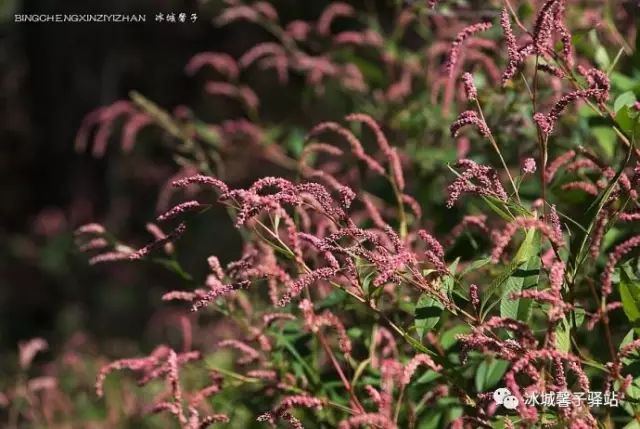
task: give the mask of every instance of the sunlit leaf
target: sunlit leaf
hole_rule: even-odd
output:
[[[426,332],[427,332],[434,328],[438,322],[441,316],[444,307],[441,303],[427,294],[423,294],[419,299],[415,309],[415,325],[419,338],[423,338]]]

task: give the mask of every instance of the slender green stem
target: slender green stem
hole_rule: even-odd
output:
[[[520,202],[520,198],[519,196],[518,189],[507,165],[499,147],[495,139],[491,133],[489,133],[488,138],[493,148],[496,152],[505,171],[507,175],[514,192],[517,201]],[[482,121],[486,124],[486,121],[482,109],[477,97],[475,101]]]

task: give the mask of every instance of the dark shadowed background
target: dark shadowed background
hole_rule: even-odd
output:
[[[184,65],[193,54],[201,51],[242,49],[240,36],[215,29],[205,8],[197,8],[195,2],[143,1],[0,1],[0,118],[0,318],[0,348],[14,347],[18,340],[38,335],[61,339],[77,329],[108,335],[137,335],[144,325],[153,301],[153,285],[143,285],[139,269],[119,266],[115,279],[102,270],[88,269],[85,258],[74,251],[70,231],[80,224],[97,219],[124,233],[144,234],[144,224],[157,193],[156,187],[173,172],[169,161],[164,168],[153,166],[135,155],[129,160],[115,149],[100,160],[74,150],[74,138],[84,116],[93,109],[126,97],[134,88],[167,108],[190,102],[194,88],[183,72]],[[145,13],[148,23],[14,23],[14,13],[66,13]],[[154,23],[156,12],[198,12],[197,23]],[[145,151],[162,165],[163,153],[151,142]]]
[[[133,154],[123,154],[114,140],[102,159],[74,150],[74,139],[84,116],[94,109],[128,97],[130,90],[138,91],[167,110],[197,102],[201,83],[184,75],[184,65],[196,52],[223,51],[237,57],[265,35],[250,23],[217,28],[211,22],[222,2],[168,1],[93,1],[1,0],[0,9],[0,348],[15,349],[17,341],[36,336],[46,337],[54,344],[81,330],[95,337],[136,337],[148,326],[151,309],[157,306],[162,291],[178,286],[177,279],[167,278],[166,271],[144,265],[89,268],[86,257],[78,253],[73,244],[73,228],[95,220],[140,245],[149,240],[143,225],[154,216],[159,186],[177,171],[168,151],[164,150],[160,133],[142,132]],[[14,14],[54,14],[58,13],[142,13],[147,15],[147,23],[14,23]],[[235,257],[239,251],[234,228],[204,229],[211,239],[192,242],[190,256],[196,272],[208,254],[221,254],[223,260]],[[299,110],[291,108],[291,87],[304,87],[304,81],[290,83],[287,92],[273,86],[273,80],[252,75],[252,86],[270,97],[270,109],[279,114],[300,115]],[[282,19],[317,17],[328,2],[279,1],[278,10]],[[155,23],[156,13],[198,13],[196,23]],[[340,117],[341,110],[316,111],[323,120]],[[258,164],[246,171],[257,178],[265,167]],[[225,116],[216,106],[210,106],[210,117]],[[216,218],[222,223],[229,221],[223,212]]]

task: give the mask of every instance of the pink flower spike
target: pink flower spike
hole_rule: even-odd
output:
[[[482,120],[475,111],[468,110],[461,113],[455,121],[451,124],[450,129],[451,136],[454,138],[458,136],[459,132],[464,126],[471,125],[475,125],[478,129],[480,133],[483,137],[487,137],[491,136],[491,132],[485,121]]]
[[[477,98],[477,90],[474,83],[473,77],[471,73],[465,72],[462,76],[462,78],[465,90],[466,96],[469,101],[475,101]]]
[[[447,188],[449,195],[447,202],[447,207],[451,208],[463,193],[473,193],[497,198],[503,201],[507,200],[508,196],[501,183],[498,174],[493,168],[477,164],[473,160],[463,159],[457,162],[456,166],[465,169],[463,173],[452,183]],[[472,180],[476,180],[480,185],[475,184]]]
[[[392,150],[385,136],[377,122],[370,116],[366,114],[360,113],[353,113],[345,117],[346,120],[351,121],[363,123],[368,127],[369,127],[376,137],[376,141],[379,147],[383,153],[387,153]]]
[[[231,348],[237,350],[243,355],[237,360],[238,364],[244,365],[260,359],[260,355],[257,350],[241,341],[233,339],[221,340],[223,341],[218,342],[217,347],[222,348]]]
[[[466,27],[458,33],[452,44],[446,65],[446,69],[449,74],[452,73],[458,60],[462,43],[469,37],[476,33],[490,29],[493,25],[489,22],[484,22],[471,25]]]
[[[199,175],[195,175],[176,180],[172,182],[172,186],[180,188],[188,186],[192,184],[198,184],[205,185],[217,188],[222,195],[228,194],[229,190],[226,184],[218,179],[209,176]]]
[[[20,366],[23,370],[29,368],[35,356],[39,353],[48,349],[48,345],[47,341],[42,338],[34,338],[27,341],[19,343],[19,360]]]
[[[473,307],[477,310],[479,309],[480,304],[480,300],[478,286],[474,284],[471,284],[469,288],[469,294],[471,303]]]
[[[405,184],[401,162],[398,154],[397,149],[391,147],[380,127],[374,119],[368,115],[359,113],[357,114],[350,114],[345,119],[350,121],[354,121],[363,123],[369,127],[375,135],[378,146],[387,158],[391,169],[395,184],[400,191],[404,190]]]
[[[316,26],[316,31],[321,35],[325,36],[329,35],[332,22],[339,17],[347,17],[355,15],[353,7],[346,3],[340,2],[331,2],[324,10],[318,20]]]
[[[409,384],[413,375],[418,367],[422,365],[426,366],[433,371],[438,372],[442,370],[442,367],[434,362],[430,356],[426,354],[418,354],[407,363],[404,369],[402,378],[402,382],[405,386]]]
[[[616,246],[613,251],[609,254],[607,263],[604,269],[601,277],[602,287],[602,294],[604,298],[612,293],[612,277],[615,267],[624,256],[640,245],[640,235],[637,235]]]
[[[185,72],[189,75],[194,75],[203,67],[207,65],[211,67],[228,78],[228,79],[235,80],[239,74],[239,70],[237,64],[233,58],[227,54],[214,52],[203,52],[193,56],[186,65]]]
[[[337,269],[328,267],[326,268],[320,268],[302,275],[295,281],[288,285],[288,290],[284,296],[280,299],[279,306],[284,307],[290,302],[292,298],[297,297],[305,287],[307,287],[320,280],[326,280],[334,277],[337,273]]]
[[[248,67],[262,57],[279,58],[286,58],[286,53],[282,46],[272,42],[266,42],[257,44],[247,51],[240,57],[239,64],[243,69]]]
[[[536,171],[536,163],[534,159],[535,158],[527,158],[523,160],[522,165],[522,172],[526,174],[534,174]]]
[[[161,215],[156,218],[160,222],[166,221],[174,218],[182,214],[190,211],[194,211],[198,209],[203,207],[199,202],[195,201],[187,201],[176,206]]]
[[[350,417],[346,420],[344,420],[338,425],[338,429],[354,429],[360,427],[375,427],[385,429],[397,429],[396,424],[388,417],[383,414],[377,413],[367,413],[363,414],[360,414]]]
[[[106,232],[105,228],[101,225],[96,223],[91,223],[82,226],[76,229],[74,233],[76,236],[81,235],[100,235]]]
[[[425,252],[425,259],[436,267],[436,269],[442,272],[447,272],[448,270],[444,261],[444,250],[441,244],[432,236],[424,230],[418,231],[418,235],[427,245],[427,249]]]
[[[551,182],[560,168],[568,163],[575,158],[576,154],[575,150],[571,150],[566,152],[559,156],[548,165],[545,174],[547,183]]]
[[[317,125],[308,133],[308,138],[327,130],[333,131],[342,136],[350,144],[352,152],[355,156],[367,164],[368,167],[379,174],[384,175],[386,170],[375,160],[366,154],[361,143],[350,131],[334,122],[325,122]]]
[[[606,90],[597,88],[582,90],[577,90],[566,94],[561,97],[552,108],[547,115],[538,112],[534,114],[533,118],[543,134],[547,136],[552,133],[555,125],[563,111],[572,103],[578,100],[591,97],[597,100],[601,100],[605,95]]]

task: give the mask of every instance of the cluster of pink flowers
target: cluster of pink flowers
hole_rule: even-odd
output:
[[[450,127],[450,130],[452,137],[457,137],[459,132],[462,127],[469,125],[475,125],[480,133],[483,137],[487,137],[491,136],[491,132],[488,126],[484,120],[474,111],[469,110],[461,113],[458,117],[455,122],[454,121]]]
[[[472,74],[465,72],[462,77],[465,89],[466,95],[469,101],[475,101],[477,98],[477,90],[475,86]]]
[[[463,173],[453,182],[449,185],[448,189],[449,197],[447,201],[447,206],[452,207],[463,193],[475,193],[490,196],[506,201],[508,197],[504,189],[496,171],[491,167],[480,165],[469,159],[458,160],[457,166],[465,169]],[[473,183],[474,179],[478,184]]]
[[[201,359],[201,353],[196,351],[177,353],[172,349],[166,346],[158,346],[149,356],[138,358],[123,359],[115,361],[103,367],[99,372],[96,384],[96,392],[98,396],[104,396],[104,382],[108,375],[115,370],[128,369],[139,373],[138,384],[143,385],[157,379],[165,379],[168,386],[169,399],[160,398],[151,408],[151,412],[167,412],[176,417],[182,427],[186,429],[196,429],[208,426],[216,422],[228,422],[229,418],[224,414],[211,414],[201,417],[198,407],[202,405],[206,398],[220,392],[220,381],[218,377],[212,377],[212,384],[192,394],[186,402],[180,382],[179,368],[192,361]]]
[[[566,94],[557,101],[549,112],[545,114],[539,112],[535,114],[533,118],[542,132],[546,135],[550,135],[553,130],[555,125],[563,111],[567,108],[568,105],[578,100],[592,97],[598,100],[602,99],[605,93],[603,89],[587,89],[585,90],[577,90]]]

